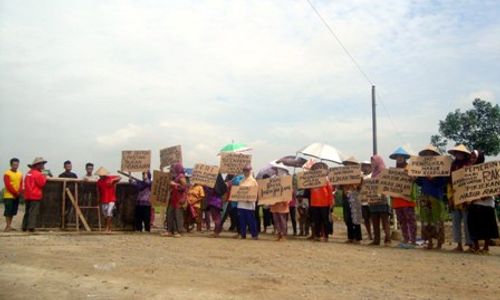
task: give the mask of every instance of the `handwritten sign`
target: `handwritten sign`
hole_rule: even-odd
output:
[[[463,168],[452,173],[453,191],[453,198],[456,205],[466,202],[468,202],[480,199],[484,197],[496,196],[500,194],[500,161],[494,161],[472,166]]]
[[[193,170],[193,174],[191,179],[191,183],[196,184],[198,184],[212,188],[215,186],[217,177],[219,172],[219,167],[217,166],[213,166],[202,164],[196,164]]]
[[[361,169],[360,165],[346,165],[348,166],[330,168],[329,177],[330,182],[334,185],[345,185],[360,184],[362,179],[361,173]]]
[[[237,175],[235,174],[241,174],[243,169],[247,164],[251,164],[251,155],[247,154],[237,153],[221,153],[220,164],[220,171],[221,173]]]
[[[408,166],[408,173],[410,176],[423,177],[434,177],[449,176],[450,174],[451,165],[452,159],[448,156],[411,156]]]
[[[231,192],[229,200],[232,201],[245,201],[256,202],[258,194],[259,187],[257,186],[234,186],[231,188]]]
[[[407,200],[411,200],[412,178],[408,175],[404,169],[394,168],[390,168],[388,169],[384,169],[377,179],[378,181],[378,193],[390,196],[395,197],[403,198]]]
[[[360,194],[361,200],[364,203],[370,203],[368,204],[376,203],[380,202],[380,196],[377,192],[377,180],[375,179],[364,179],[362,185]]]
[[[142,151],[122,151],[121,171],[126,172],[141,172],[146,171],[150,169],[151,155],[151,150],[144,150]]]
[[[259,205],[271,205],[280,202],[291,201],[292,197],[293,188],[292,183],[292,176],[282,176],[280,177],[275,177],[266,179],[258,180],[259,188]]]
[[[305,172],[301,172],[297,173],[297,184],[299,189],[303,189],[314,188],[323,186],[327,183],[327,179],[328,171],[323,169],[316,169],[318,170],[313,170]]]
[[[168,202],[170,186],[171,177],[170,173],[153,170],[153,179],[150,197],[150,200],[153,205],[157,205],[166,206]]]
[[[160,150],[160,168],[163,168],[179,162],[183,163],[182,162],[182,149],[180,145],[175,146],[166,148]]]

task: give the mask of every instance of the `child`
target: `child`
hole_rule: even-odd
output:
[[[113,216],[113,211],[115,207],[116,197],[116,184],[122,179],[118,176],[111,176],[109,172],[105,168],[101,167],[95,173],[99,176],[99,180],[97,182],[97,188],[100,201],[102,205],[102,212],[105,218],[106,222],[105,229],[105,233],[111,233],[112,220]]]

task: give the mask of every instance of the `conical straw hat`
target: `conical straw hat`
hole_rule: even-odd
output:
[[[449,150],[448,151],[449,154],[453,155],[457,152],[461,152],[469,155],[471,154],[470,150],[465,146],[466,145],[460,144]]]
[[[439,152],[438,148],[431,144],[430,144],[427,146],[419,152],[419,155],[422,156],[426,152],[431,152],[436,155],[441,155],[440,150]]]
[[[343,161],[344,166],[346,164],[360,164],[358,160],[353,156],[352,156],[348,158]]]
[[[109,176],[110,172],[109,174],[108,170],[103,167],[100,167],[95,173],[95,175],[100,176]]]

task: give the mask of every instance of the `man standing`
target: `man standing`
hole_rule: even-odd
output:
[[[64,169],[65,171],[59,175],[59,178],[72,178],[77,179],[77,175],[76,174],[72,172],[72,165],[71,161],[68,160],[64,162]]]
[[[89,162],[85,165],[86,175],[82,178],[86,181],[96,181],[100,178],[99,177],[93,174],[94,166],[94,164]]]
[[[95,172],[100,178],[97,182],[97,188],[100,201],[102,205],[102,212],[105,217],[106,221],[105,230],[106,233],[111,233],[112,220],[113,216],[113,211],[115,207],[116,197],[116,184],[122,179],[118,176],[112,176],[105,168],[101,167]]]
[[[31,169],[26,175],[24,180],[25,184],[25,213],[22,226],[23,231],[28,231],[33,232],[35,228],[36,224],[37,217],[39,213],[40,202],[43,197],[43,188],[47,182],[46,175],[42,173],[44,165],[48,162],[41,157],[36,157],[32,164],[27,166]]]
[[[5,187],[3,195],[5,208],[4,213],[6,220],[6,226],[4,231],[7,232],[12,230],[11,224],[14,216],[16,216],[18,211],[19,199],[21,193],[22,181],[22,173],[18,171],[19,163],[19,159],[13,157],[10,161],[10,169],[4,173],[4,183]]]

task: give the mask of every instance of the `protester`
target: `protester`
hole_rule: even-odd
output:
[[[234,177],[233,175],[226,175],[225,182],[227,187],[227,191],[222,197],[224,210],[221,224],[222,228],[228,217],[230,220],[230,226],[228,229],[229,232],[233,232],[235,231],[239,232],[239,225],[237,215],[237,202],[229,201],[232,184]]]
[[[362,202],[362,216],[363,220],[368,236],[368,240],[373,240],[371,226],[371,221],[369,205],[367,201],[361,198]],[[361,169],[363,176],[363,180],[371,178],[371,174],[372,170],[371,163],[370,161],[363,161],[361,164]]]
[[[446,185],[447,179],[446,177],[418,177],[416,180],[416,184],[421,187],[421,191],[419,199],[420,213],[419,213],[422,224],[422,238],[427,241],[427,249],[433,249],[434,246],[433,239],[436,239],[437,243],[437,249],[441,249],[445,239],[444,224],[447,214],[444,197],[444,190]],[[439,150],[435,147],[430,145],[419,152],[419,156],[436,156],[440,155]]]
[[[299,217],[299,236],[309,236],[310,223],[309,214],[309,200],[306,194],[305,196],[305,190],[298,190],[297,193],[298,205],[297,209]],[[308,189],[307,192],[309,192]]]
[[[23,177],[22,173],[18,170],[19,164],[19,159],[13,157],[10,161],[10,169],[5,171],[3,180],[5,188],[3,192],[4,210],[4,216],[6,219],[6,226],[4,230],[6,232],[10,231],[15,229],[11,226],[14,216],[17,215],[20,197],[22,192],[23,181]]]
[[[481,254],[489,254],[489,245],[491,240],[499,238],[499,233],[495,213],[495,198],[490,196],[482,198],[471,203],[468,208],[468,213],[467,224],[471,240],[473,241],[473,252]],[[485,157],[483,152],[475,150],[471,154],[471,164],[481,164],[485,162]],[[484,240],[484,245],[482,251],[480,248],[479,241]]]
[[[334,205],[333,198],[333,190],[328,178],[324,186],[310,189],[310,208],[313,226],[313,239],[317,241],[322,241],[327,242],[329,233],[331,232],[331,225],[330,214],[331,216],[330,208]],[[315,163],[311,168],[311,170],[316,170],[321,169],[328,170],[328,166],[324,163]]]
[[[271,206],[270,210],[273,216],[274,223],[275,229],[277,236],[276,241],[282,241],[286,240],[287,232],[287,217],[289,213],[289,204],[291,200],[285,201],[276,203]]]
[[[183,206],[186,200],[187,184],[184,167],[181,163],[175,163],[171,168],[172,180],[170,184],[171,190],[170,201],[167,210],[167,230],[162,236],[167,236],[180,237],[184,227],[184,213]]]
[[[273,218],[273,214],[271,211],[270,206],[266,205],[259,205],[257,200],[255,213],[256,219],[257,232],[267,233],[267,228],[272,225],[274,226]],[[271,177],[267,174],[263,175],[262,179],[267,179]],[[262,219],[263,226],[261,229],[261,221]],[[261,219],[260,213],[262,210],[262,217]],[[273,235],[275,232],[275,227],[273,230]]]
[[[96,181],[100,178],[99,177],[93,174],[94,168],[94,164],[89,162],[87,164],[86,162],[85,168],[86,172],[83,178],[86,181]]]
[[[392,207],[396,212],[397,220],[401,228],[403,238],[403,242],[398,245],[401,248],[408,249],[415,248],[416,244],[416,237],[417,227],[415,211],[416,203],[411,199],[407,199],[400,197],[391,197],[391,201]],[[407,170],[407,161],[410,157],[410,155],[404,152],[400,151],[394,153],[390,155],[390,158],[396,160],[396,168],[403,169]]]
[[[346,243],[359,243],[361,240],[361,235],[360,220],[356,217],[358,217],[358,211],[357,201],[360,200],[359,195],[358,185],[352,186],[346,185],[344,186],[338,186],[336,190],[336,201],[341,201],[343,208],[343,217],[347,230],[348,240],[347,238]],[[351,157],[343,161],[343,165],[348,166],[359,166],[359,163],[355,157]],[[359,215],[361,215],[361,206],[359,206]],[[353,215],[356,219],[354,221]]]
[[[24,181],[25,212],[22,225],[22,230],[27,231],[34,232],[36,226],[38,214],[39,214],[40,203],[43,197],[43,188],[47,183],[46,175],[42,172],[47,161],[40,157],[34,159],[32,164],[28,165],[30,171],[26,175]]]
[[[196,230],[201,233],[202,229],[202,218],[203,216],[201,206],[202,202],[205,197],[205,193],[204,189],[202,185],[196,183],[190,186],[187,192],[187,202],[188,206],[186,212],[185,228],[187,232],[191,232],[190,226],[195,223],[196,225]]]
[[[391,242],[390,230],[389,221],[389,208],[387,196],[382,194],[383,195],[379,195],[379,201],[375,202],[371,202],[369,205],[371,218],[374,232],[374,241],[369,245],[380,245],[381,241],[381,237],[380,226],[382,225],[385,235],[384,244],[388,246]],[[385,164],[382,157],[378,155],[373,155],[371,158],[372,172],[371,179],[377,179],[385,168]]]
[[[136,204],[135,209],[135,215],[134,220],[135,226],[135,230],[140,232],[144,231],[149,232],[151,231],[151,204],[150,199],[152,182],[151,181],[151,175],[150,170],[146,172],[142,172],[142,181],[129,178],[129,182],[133,184],[136,188],[138,192]]]
[[[238,215],[240,226],[240,230],[239,235],[241,239],[246,239],[247,228],[248,226],[253,239],[258,239],[258,232],[256,227],[255,216],[255,201],[245,201],[237,199],[233,201],[237,201]],[[243,169],[243,173],[244,177],[239,184],[239,186],[258,187],[257,181],[256,181],[251,172],[252,168],[250,164],[247,164]]]
[[[96,172],[96,175],[99,176],[99,180],[97,182],[97,189],[99,198],[102,208],[102,213],[105,218],[105,233],[111,233],[113,213],[115,208],[116,196],[116,184],[122,179],[118,176],[112,176],[104,167],[100,167]]]
[[[297,211],[297,206],[296,189],[294,184],[294,187],[292,191],[292,199],[290,203],[289,204],[289,216],[291,221],[293,233],[293,236],[297,236],[297,221],[296,217]]]
[[[61,178],[70,178],[77,179],[78,177],[76,174],[72,172],[72,165],[71,161],[68,160],[64,162],[64,172],[59,175],[58,177]]]
[[[472,241],[470,237],[467,223],[468,209],[466,203],[455,205],[453,197],[453,187],[450,183],[450,188],[448,192],[449,206],[452,213],[453,227],[453,233],[454,241],[457,245],[453,251],[462,252],[463,250],[463,241],[470,248],[466,251],[473,252]],[[470,152],[465,145],[461,144],[449,150],[448,153],[454,157],[451,167],[451,173],[469,165],[470,165]],[[462,228],[463,226],[464,235],[462,235]]]
[[[223,204],[222,198],[224,197],[228,190],[228,188],[222,177],[223,176],[219,173],[217,177],[215,187],[213,188],[209,188],[205,187],[206,198],[207,208],[208,212],[210,212],[211,217],[214,222],[214,231],[212,237],[218,238],[222,230],[222,226],[221,211]]]

